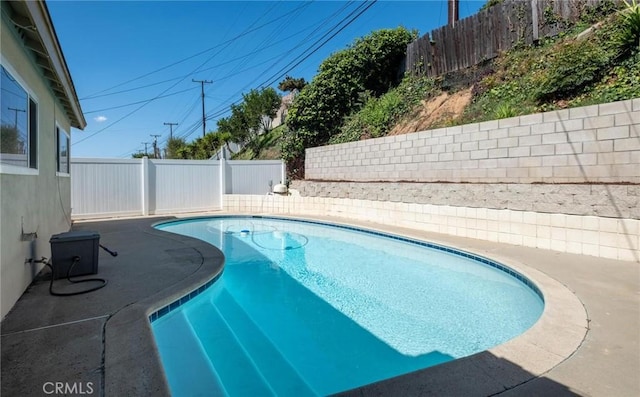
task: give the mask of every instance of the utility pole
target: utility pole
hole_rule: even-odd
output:
[[[158,135],[150,134],[150,136],[154,138],[153,144],[154,154],[154,158],[160,158],[159,153],[160,155],[159,150],[157,146],[157,138],[161,136],[162,135]]]
[[[13,111],[15,112],[14,123],[14,129],[17,129],[17,122],[18,112],[25,112],[26,114],[26,110],[24,109],[20,109],[9,107],[8,106],[8,110]]]
[[[143,142],[141,143],[145,145],[145,148],[144,151],[146,157],[148,155],[147,150],[148,144],[150,144],[150,142]]]
[[[192,79],[192,82],[196,82],[201,84],[201,88],[202,108],[202,117],[203,127],[202,125],[203,133],[203,137],[205,136],[206,132],[206,127],[205,106],[204,85],[205,84],[212,84],[213,82],[214,81],[206,80],[198,80]]]
[[[169,125],[170,127],[170,138],[169,138],[171,141],[172,137],[172,132],[173,126],[177,126],[178,124],[179,123],[174,123],[168,122],[170,123],[165,122],[164,125]]]
[[[459,0],[448,0],[448,23],[451,27],[455,27],[456,22],[459,20]]]

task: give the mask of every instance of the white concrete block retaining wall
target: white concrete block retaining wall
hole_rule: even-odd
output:
[[[640,99],[624,101],[562,110],[406,134],[306,149],[305,176],[308,180],[353,181],[390,181],[516,183],[546,182],[551,183],[578,182],[640,182]]]
[[[640,262],[640,200],[640,99],[617,102],[529,115],[400,135],[307,149],[305,164],[306,181],[297,181],[293,186],[300,191],[302,197],[276,199],[260,209],[250,197],[232,199],[225,207],[260,212],[324,215],[332,215],[454,235],[573,253]]]
[[[557,111],[329,146],[307,149],[305,168],[306,181],[294,181],[293,186],[301,196],[269,196],[225,195],[224,210],[254,213],[331,216],[530,247],[629,261],[640,261],[640,99]]]
[[[301,197],[325,197],[426,204],[495,209],[504,209],[545,213],[560,213],[574,215],[620,218],[640,219],[640,185],[584,184],[528,184],[506,183],[501,184],[479,183],[439,183],[401,182],[333,182],[311,181],[293,181],[291,186],[300,192]]]
[[[640,220],[544,213],[521,211],[425,204],[324,197],[235,195],[224,195],[224,210],[231,212],[270,214],[332,216],[452,235],[571,253],[636,262],[640,261]]]

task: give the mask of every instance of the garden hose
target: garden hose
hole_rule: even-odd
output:
[[[79,280],[72,280],[71,275],[72,270],[76,264],[81,260],[80,256],[73,256],[73,262],[67,271],[67,275],[66,279],[71,283],[76,284],[88,282],[100,282],[101,284],[91,288],[84,290],[64,293],[60,292],[55,292],[53,289],[54,274],[54,270],[52,265],[49,260],[43,263],[51,269],[51,277],[49,289],[50,294],[54,296],[69,296],[78,295],[90,292],[92,292],[104,287],[107,283],[107,280],[100,278],[94,278]]]

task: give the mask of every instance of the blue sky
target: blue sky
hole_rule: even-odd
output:
[[[191,79],[214,81],[205,85],[205,112],[207,116],[207,131],[215,130],[217,120],[228,115],[230,104],[241,100],[241,94],[253,88],[276,87],[286,74],[311,81],[320,63],[328,56],[374,30],[401,26],[418,31],[421,35],[447,23],[447,0],[403,1],[381,0],[375,2],[343,1],[72,1],[49,0],[47,4],[88,124],[84,131],[72,130],[72,157],[127,158],[144,148],[143,142],[152,142],[152,135],[159,135],[158,144],[163,148],[170,129],[164,123],[178,123],[173,130],[173,135],[190,141],[202,135],[200,85]],[[473,14],[486,2],[460,0],[460,18]]]

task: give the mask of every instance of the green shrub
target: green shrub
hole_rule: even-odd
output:
[[[630,57],[611,69],[603,79],[588,90],[582,95],[573,100],[570,104],[572,106],[583,106],[631,99],[640,97],[640,53],[636,53],[634,56]]]
[[[405,103],[397,91],[393,90],[379,98],[371,97],[360,111],[348,117],[342,127],[338,138],[330,140],[331,143],[343,142],[357,140],[363,136],[370,137],[379,137],[385,135],[396,120],[406,107]]]
[[[331,137],[328,143],[343,143],[358,140],[364,137],[378,137],[386,135],[401,118],[411,112],[420,101],[431,95],[435,86],[435,80],[431,78],[406,75],[398,87],[392,89],[385,94],[377,98],[370,94],[364,96],[364,106],[359,110],[346,118],[338,134]]]
[[[380,96],[398,83],[398,69],[405,55],[407,46],[416,36],[403,27],[394,29],[384,29],[373,32],[367,36],[357,40],[346,49],[333,54],[322,62],[318,73],[309,84],[302,89],[289,110],[287,124],[291,131],[287,135],[282,146],[284,159],[288,161],[304,156],[304,148],[325,144],[332,135],[336,134],[347,116],[362,105],[361,94],[368,91],[374,96]]]
[[[626,0],[624,2],[627,7],[620,12],[621,19],[620,24],[620,29],[617,37],[617,41],[622,53],[637,52],[640,48],[640,4],[635,0],[631,0],[631,2],[626,2]]]
[[[624,11],[616,12],[615,2],[604,0],[594,7],[587,7],[585,2],[579,2],[585,11],[579,22],[557,36],[543,38],[535,45],[515,48],[493,60],[486,73],[478,74],[472,91],[473,99],[461,118],[447,119],[441,125],[450,125],[477,122],[549,110],[629,99],[640,97],[640,0],[631,0]],[[353,68],[349,60],[354,54],[341,54],[334,57],[321,67],[318,79],[329,81],[327,73],[331,70],[339,70],[338,77],[332,77],[331,84],[309,96],[308,101],[299,103],[293,114],[294,119],[312,122],[325,129],[311,128],[309,123],[285,139],[288,143],[284,146],[295,149],[288,152],[298,155],[308,146],[327,143],[319,132],[326,131],[331,143],[338,143],[385,135],[404,117],[413,114],[416,105],[440,92],[439,79],[407,77],[396,87],[384,94],[364,85],[363,81],[351,78],[363,69]],[[329,114],[322,107],[339,97],[338,92],[349,92],[349,104],[340,111]],[[583,35],[579,41],[574,38],[588,26],[601,21],[588,35]],[[557,17],[547,8],[548,23]],[[301,157],[295,157],[298,161],[297,166],[302,169]]]
[[[619,7],[614,1],[610,0],[600,0],[597,4],[590,6],[584,7],[580,16],[580,21],[589,25],[592,25],[602,20],[617,11]]]
[[[595,42],[583,40],[585,41],[576,41],[565,44],[555,52],[550,54],[545,61],[547,65],[546,72],[538,74],[536,84],[537,88],[534,93],[535,98],[541,102],[571,95],[578,92],[587,85],[596,81],[603,75],[611,60],[611,55]]]
[[[496,119],[501,119],[513,117],[517,115],[517,113],[515,109],[511,104],[507,103],[501,103],[496,109],[494,115]]]
[[[378,98],[373,98],[367,102],[363,108],[358,114],[361,121],[360,123],[364,128],[364,133],[372,137],[378,137],[386,134],[388,130],[399,114],[402,114],[406,106],[398,92],[394,90]]]
[[[304,152],[309,142],[313,140],[314,134],[304,129],[293,131],[287,128],[283,133],[280,145],[280,149],[282,157],[287,163],[287,172],[290,179],[299,179],[304,178]]]
[[[504,0],[489,0],[479,9],[481,10],[485,10],[495,5],[500,4],[504,2]]]

